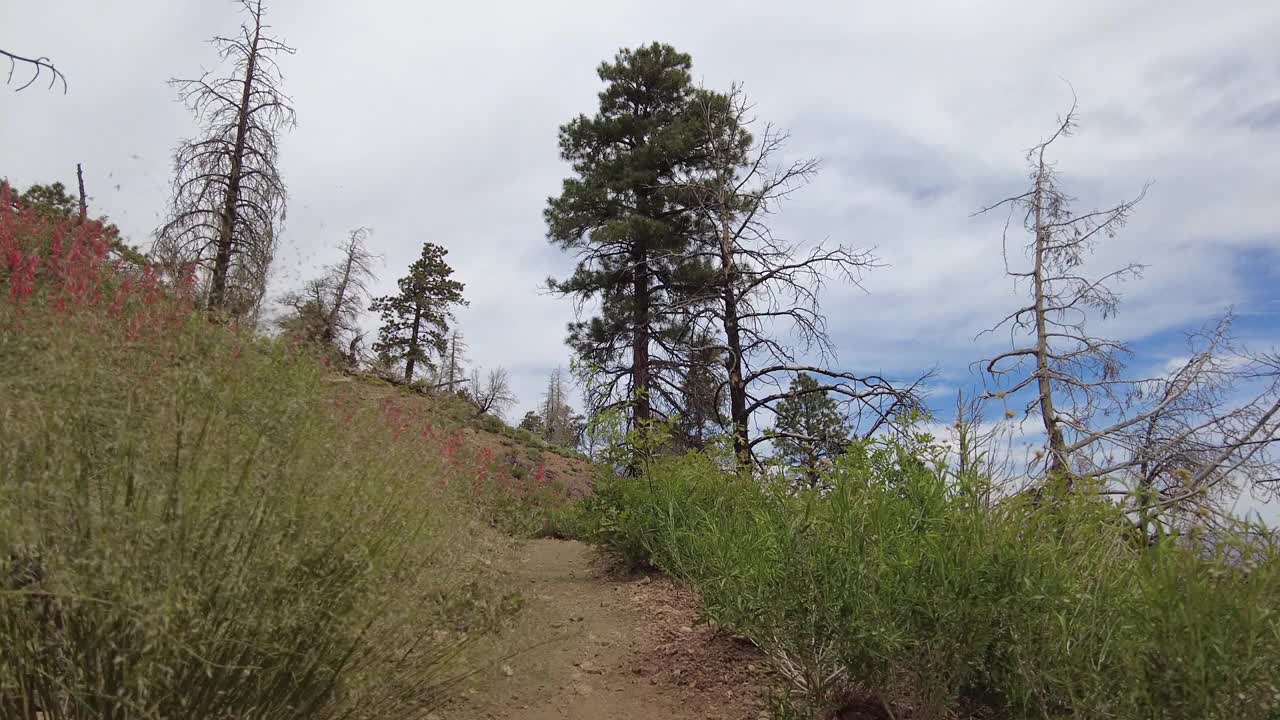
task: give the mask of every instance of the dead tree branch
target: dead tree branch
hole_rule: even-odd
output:
[[[0,49],[0,56],[10,61],[6,84],[13,84],[15,73],[19,65],[28,67],[32,74],[22,84],[15,88],[15,92],[19,92],[31,86],[46,72],[50,75],[48,89],[52,89],[60,81],[66,94],[68,87],[65,75],[53,65],[52,61],[46,57],[31,58],[22,56]]]

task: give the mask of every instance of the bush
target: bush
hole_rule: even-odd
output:
[[[1226,536],[1211,553],[1173,537],[1152,548],[1135,542],[1126,520],[1111,504],[1082,492],[1033,502],[1014,497],[989,508],[981,478],[954,479],[926,437],[911,442],[856,444],[825,479],[829,491],[801,493],[725,475],[713,461],[699,454],[656,461],[645,476],[606,481],[584,507],[579,530],[633,562],[650,562],[698,586],[710,621],[755,640],[794,683],[792,697],[808,697],[807,710],[829,712],[857,690],[896,704],[899,717],[944,718],[976,704],[1014,718],[1276,718],[1280,703],[1280,565],[1271,547]]]
[[[210,323],[149,269],[128,272],[110,263],[102,227],[49,223],[10,210],[6,190],[0,187],[0,288],[7,288],[0,306],[0,537],[0,717],[44,718],[233,718],[390,717],[433,705],[458,669],[450,664],[467,640],[503,621],[518,603],[496,592],[467,549],[478,540],[465,498],[448,490],[449,478],[469,472],[449,465],[390,411],[337,393],[321,364],[289,347]]]

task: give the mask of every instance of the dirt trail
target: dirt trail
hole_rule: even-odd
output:
[[[596,566],[591,549],[581,543],[539,539],[522,546],[510,574],[530,602],[519,632],[514,635],[528,650],[479,675],[458,691],[454,705],[434,714],[443,720],[559,719],[584,720],[645,720],[668,717],[677,720],[756,720],[764,715],[759,689],[768,683],[763,661],[752,647],[695,625],[696,599],[664,577],[616,577]]]

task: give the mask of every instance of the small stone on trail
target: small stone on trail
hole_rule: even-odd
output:
[[[507,677],[512,677],[514,674],[514,670],[508,665],[502,665],[500,669],[503,674]]]
[[[680,626],[680,632],[687,634],[693,633],[693,629],[689,626]]]
[[[639,582],[639,584],[643,585],[647,585],[651,583],[651,578],[647,576],[644,576]]]

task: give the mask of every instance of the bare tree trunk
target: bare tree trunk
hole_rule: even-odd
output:
[[[83,173],[81,164],[77,162],[77,176],[79,195],[79,212],[78,223],[82,225],[87,221],[87,201]]]
[[[743,353],[739,323],[739,312],[734,265],[734,241],[729,217],[722,207],[720,215],[721,234],[720,251],[721,256],[724,310],[724,325],[728,354],[726,360],[730,401],[730,415],[735,453],[739,469],[749,468],[751,459],[749,428],[749,416],[747,408],[747,390],[743,370]]]
[[[322,333],[322,338],[325,343],[330,343],[336,335],[336,328],[346,297],[347,288],[350,283],[354,260],[354,246],[357,241],[353,238],[348,246],[338,284],[335,290],[332,307],[326,320],[326,325]]]
[[[170,80],[202,129],[197,136],[182,142],[175,151],[170,219],[157,231],[156,247],[174,271],[186,267],[199,267],[204,302],[214,313],[255,317],[259,311],[286,210],[287,192],[277,167],[279,131],[294,125],[296,115],[279,88],[283,80],[275,59],[280,54],[291,54],[295,51],[270,35],[263,0],[237,0],[246,18],[235,35],[212,38],[223,62],[232,65],[225,74],[205,72],[196,78]],[[317,327],[325,319],[316,317]]]
[[[236,137],[230,164],[227,192],[223,209],[216,249],[215,261],[210,284],[209,305],[210,309],[220,309],[225,305],[227,276],[230,268],[243,170],[243,159],[245,151],[254,79],[261,33],[261,0],[258,1],[254,15],[255,28],[247,60],[239,108]]]
[[[1055,414],[1052,392],[1049,341],[1046,319],[1046,301],[1044,284],[1046,247],[1053,236],[1045,230],[1043,214],[1044,192],[1043,184],[1045,176],[1044,149],[1041,148],[1033,200],[1034,210],[1035,257],[1033,272],[1036,343],[1035,354],[1039,407],[1048,442],[1049,454],[1048,469],[1051,474],[1065,469],[1067,465],[1065,438]]]
[[[446,382],[451,388],[454,383],[456,378],[456,352],[457,354],[456,340],[451,337],[450,344],[450,354],[446,374]]]
[[[459,339],[459,333],[455,330],[452,334],[450,340],[450,352],[447,371],[447,384],[451,391],[458,383],[464,381],[460,376],[460,369],[458,361],[458,355],[459,349],[458,345]]]
[[[416,359],[416,355],[419,351],[419,338],[421,318],[421,307],[415,304],[415,311],[410,342],[409,354],[406,360],[405,377],[406,384],[412,382],[413,373]]]

